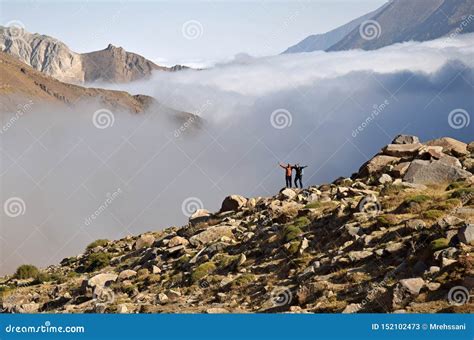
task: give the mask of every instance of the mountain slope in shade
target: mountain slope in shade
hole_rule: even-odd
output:
[[[160,66],[137,54],[126,51],[122,48],[110,45],[104,50],[81,54],[74,52],[64,43],[54,38],[44,35],[30,33],[22,29],[17,29],[13,31],[8,27],[0,27],[0,51],[7,53],[16,57],[21,61],[44,73],[64,82],[80,84],[97,81],[120,82],[129,82],[150,76],[154,70],[171,71],[179,70],[184,67],[179,65],[169,68]]]
[[[360,25],[364,21],[369,19],[384,8],[387,5],[385,5],[374,11],[353,20],[348,23],[330,31],[326,33],[321,34],[311,35],[284,51],[283,54],[309,52],[321,50],[325,50],[329,48],[338,42],[354,29]]]
[[[418,41],[423,41],[435,39],[455,32],[464,33],[474,32],[474,1],[470,0],[393,0],[379,12],[370,19],[376,21],[380,27],[379,36],[373,39],[369,40],[362,37],[359,31],[359,27],[355,28],[344,38],[328,49],[330,51],[336,51],[353,49],[358,48],[369,50],[380,48],[391,44],[413,40]]]
[[[102,108],[113,110],[122,110],[134,113],[140,113],[148,110],[152,112],[158,110],[160,114],[167,116],[173,123],[182,124],[191,120],[193,128],[200,129],[203,123],[201,118],[191,113],[178,111],[160,104],[152,97],[144,95],[132,95],[124,91],[109,90],[97,88],[88,88],[77,85],[62,82],[41,72],[36,70],[4,52],[0,52],[0,72],[2,80],[0,84],[0,113],[15,112],[26,103],[45,104],[61,107],[72,107],[83,101],[97,100]]]

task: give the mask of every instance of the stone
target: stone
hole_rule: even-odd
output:
[[[209,314],[223,314],[228,313],[230,312],[226,309],[221,307],[214,307],[206,310],[206,313]]]
[[[462,165],[458,158],[451,156],[447,155],[443,153],[439,159],[439,161],[447,165],[449,165],[455,167],[462,168]]]
[[[418,231],[423,229],[426,228],[426,224],[423,220],[419,219],[413,219],[405,221],[405,227],[411,230],[415,230]]]
[[[220,212],[232,211],[236,211],[243,207],[247,202],[247,199],[242,196],[238,195],[230,195],[225,198],[222,204]]]
[[[363,165],[359,170],[359,175],[363,177],[365,177],[374,174],[383,170],[386,166],[395,163],[397,163],[400,159],[401,158],[384,155],[377,155]],[[360,182],[356,182],[360,185],[362,183]],[[364,189],[366,188],[361,188]]]
[[[458,236],[459,240],[465,244],[470,245],[474,245],[474,224],[467,224],[458,230]]]
[[[395,253],[403,249],[404,248],[404,244],[403,242],[399,242],[397,243],[392,243],[386,246],[385,251],[386,251],[391,254]]]
[[[180,245],[185,246],[186,246],[190,243],[189,242],[186,238],[178,236],[174,236],[176,237],[171,238],[168,243],[167,246],[170,248],[172,248]]]
[[[22,313],[26,313],[30,314],[32,313],[36,313],[39,311],[40,305],[39,303],[25,303],[27,304],[21,304],[19,312]]]
[[[418,184],[440,184],[446,182],[452,182],[461,179],[469,178],[472,174],[460,168],[448,165],[438,160],[434,161],[414,160],[410,165],[403,179],[407,182]]]
[[[164,293],[159,293],[157,297],[158,302],[162,304],[163,304],[169,301],[169,300],[168,296]]]
[[[429,273],[434,274],[440,271],[440,267],[438,266],[431,266],[429,269]]]
[[[373,252],[371,251],[364,250],[360,251],[350,251],[348,254],[349,259],[353,262],[368,258],[369,257],[373,255]]]
[[[120,304],[117,308],[117,312],[120,314],[124,314],[129,313],[129,311],[126,305],[122,304]]]
[[[471,155],[474,155],[474,142],[472,142],[468,144],[467,147],[467,151],[471,153]]]
[[[415,143],[413,144],[390,144],[386,146],[382,149],[383,154],[386,155],[396,157],[413,157],[417,155],[419,150],[422,146],[423,145],[419,143]]]
[[[198,209],[189,217],[189,221],[191,224],[195,224],[207,221],[210,217],[211,215],[209,211],[205,209]]]
[[[445,155],[447,155],[443,153],[443,148],[440,146],[430,146],[424,145],[420,148],[419,152],[419,156],[425,159],[430,159],[432,158],[439,159]]]
[[[431,146],[439,146],[443,147],[443,152],[458,157],[464,156],[469,154],[469,153],[467,149],[467,144],[464,143],[449,137],[442,137],[444,138],[435,139],[427,142],[424,144]]]
[[[422,278],[416,277],[418,278],[412,278],[400,280],[394,289],[393,293],[392,304],[393,309],[399,309],[404,307],[414,298],[419,294],[420,290],[424,287],[425,283]]]
[[[128,269],[120,272],[118,276],[118,280],[122,281],[125,280],[129,279],[136,276],[137,274],[137,272],[133,270]]]
[[[416,144],[421,142],[417,136],[407,135],[399,135],[395,137],[391,144]]]
[[[248,209],[252,209],[256,207],[257,201],[255,198],[251,198],[247,200],[246,206]]]
[[[153,235],[149,234],[141,234],[135,242],[134,247],[136,249],[147,248],[152,246],[155,240],[155,238]]]
[[[281,199],[284,200],[290,200],[294,198],[297,194],[295,191],[289,188],[284,188],[280,193]]]
[[[104,287],[108,284],[117,280],[118,276],[117,274],[111,273],[102,273],[94,276],[88,280],[85,280],[85,281],[89,287]]]
[[[352,303],[352,304],[347,305],[342,312],[343,313],[356,313],[361,309],[361,305],[359,304]]]
[[[189,239],[190,242],[193,246],[204,245],[217,241],[224,236],[226,236],[232,239],[234,238],[232,230],[234,228],[230,226],[214,226],[216,227],[211,227],[205,230],[200,233],[193,236]]]
[[[463,167],[468,171],[472,173],[474,173],[474,158],[467,158],[462,161],[462,163]]]
[[[153,265],[151,269],[152,274],[159,274],[161,273],[161,269],[158,266],[154,265]]]
[[[378,179],[378,183],[381,184],[387,184],[392,182],[392,177],[390,175],[386,174],[382,174]]]
[[[398,164],[394,166],[394,167],[392,170],[393,175],[396,177],[403,177],[407,170],[410,165],[410,162],[402,162]]]

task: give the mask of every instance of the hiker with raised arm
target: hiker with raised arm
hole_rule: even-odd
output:
[[[292,184],[292,172],[293,168],[291,164],[288,163],[287,165],[280,163],[279,164],[281,168],[285,169],[285,174],[286,186],[287,188],[291,188]]]
[[[294,166],[291,168],[295,170],[295,178],[294,183],[296,188],[298,188],[298,181],[301,189],[302,187],[303,189],[302,179],[303,173],[303,169],[307,167],[308,166],[301,166],[299,163]]]

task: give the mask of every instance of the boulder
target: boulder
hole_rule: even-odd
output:
[[[176,237],[171,238],[168,243],[167,245],[170,249],[171,248],[182,245],[183,246],[187,246],[189,243],[189,241],[185,238],[178,236],[174,236]]]
[[[395,137],[395,138],[392,142],[392,144],[413,144],[420,143],[420,141],[418,137],[417,136],[407,135],[399,135]]]
[[[468,144],[467,147],[467,151],[472,155],[474,155],[474,142],[472,142]]]
[[[441,162],[448,165],[461,168],[462,166],[462,165],[458,158],[451,156],[447,155],[443,153],[438,159]]]
[[[284,188],[286,189],[281,190],[280,195],[282,200],[290,200],[294,198],[297,195],[295,191],[289,188]]]
[[[141,234],[135,242],[134,247],[136,249],[147,248],[151,246],[154,242],[155,241],[155,237],[153,235],[149,234]]]
[[[364,259],[365,259],[373,255],[373,252],[371,251],[363,250],[361,251],[352,251],[348,253],[348,256],[351,261],[354,262]]]
[[[383,154],[386,155],[396,157],[412,157],[417,155],[419,150],[422,146],[423,145],[419,143],[415,143],[413,144],[390,144],[386,146],[382,149]]]
[[[120,272],[118,276],[118,280],[123,281],[121,280],[126,280],[136,276],[137,274],[137,272],[133,270],[128,269]]]
[[[387,174],[382,174],[378,179],[379,184],[387,184],[392,182],[393,181],[391,176]]]
[[[247,199],[242,196],[238,195],[230,195],[225,198],[222,204],[220,212],[232,211],[236,211],[243,207],[247,203]]]
[[[403,177],[405,174],[410,165],[410,162],[402,162],[398,164],[394,166],[394,167],[392,170],[393,175],[396,177]]]
[[[406,182],[418,184],[432,184],[455,181],[459,179],[464,179],[470,177],[471,173],[460,168],[446,164],[439,160],[435,161],[414,160],[410,165],[403,179]]]
[[[190,242],[193,246],[204,245],[217,241],[223,237],[228,237],[233,239],[233,234],[231,226],[214,226],[216,227],[211,227],[205,230],[200,233],[193,236],[189,239]]]
[[[205,209],[197,209],[189,218],[189,222],[193,224],[194,224],[207,221],[211,215],[209,211]]]
[[[408,279],[404,279],[399,281],[399,282],[394,289],[393,293],[392,306],[395,309],[403,308],[413,299],[418,295],[421,289],[426,284],[422,278],[410,278]]]
[[[118,277],[118,275],[113,273],[102,273],[94,276],[88,280],[85,280],[85,284],[86,283],[88,287],[93,287],[93,288],[97,287],[101,288],[112,282],[116,281]]]
[[[359,170],[359,175],[363,177],[368,176],[381,171],[388,165],[396,163],[400,160],[400,159],[401,158],[384,155],[377,155],[363,165]]]
[[[458,230],[458,237],[460,241],[466,244],[474,245],[474,224],[467,224]]]
[[[426,145],[431,146],[440,146],[443,148],[443,152],[458,157],[464,156],[469,154],[469,151],[467,149],[467,144],[464,143],[449,137],[445,137],[437,139],[426,142]]]
[[[463,160],[462,164],[466,170],[472,173],[474,173],[474,158],[467,158]]]

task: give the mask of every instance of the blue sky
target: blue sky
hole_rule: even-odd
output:
[[[381,6],[387,0],[331,0],[295,1],[107,1],[52,1],[36,0],[20,1],[2,0],[0,10],[0,22],[4,25],[13,20],[21,22],[28,31],[51,35],[65,42],[69,47],[78,52],[84,52],[106,48],[109,42],[143,55],[155,61],[167,64],[180,63],[203,63],[229,59],[239,53],[247,53],[256,56],[277,54],[310,34],[321,33],[334,28]],[[187,39],[183,33],[183,25],[190,21],[190,31],[194,39]]]

